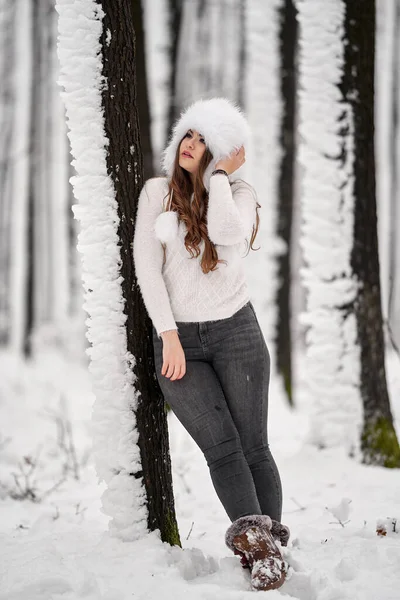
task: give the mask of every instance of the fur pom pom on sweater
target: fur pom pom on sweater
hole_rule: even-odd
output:
[[[245,239],[249,242],[256,217],[256,195],[252,187],[243,181],[238,181],[231,184],[225,175],[216,175],[210,178],[207,223],[209,239],[216,245],[218,257],[228,263],[219,263],[215,271],[204,274],[200,264],[205,241],[200,242],[200,256],[192,258],[185,246],[184,241],[187,230],[174,211],[162,211],[168,191],[168,178],[154,178],[147,181],[140,193],[133,247],[136,275],[147,311],[159,336],[163,331],[178,329],[176,321],[195,322],[212,321],[230,317],[250,300],[247,282],[242,261],[246,248]],[[166,249],[166,261],[163,266],[163,243]]]

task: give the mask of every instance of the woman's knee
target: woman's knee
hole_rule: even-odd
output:
[[[246,460],[249,465],[253,465],[263,461],[271,456],[270,449],[268,443],[264,443],[257,446],[250,448],[245,448],[244,453]]]
[[[244,459],[243,449],[242,448],[238,437],[236,436],[230,438],[221,440],[205,450],[204,453],[207,463],[211,471],[212,471],[225,466],[231,463],[235,463]]]

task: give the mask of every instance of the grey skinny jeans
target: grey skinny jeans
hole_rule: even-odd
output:
[[[280,522],[282,509],[282,487],[278,470],[269,448],[267,436],[268,393],[270,373],[270,356],[253,306],[250,300],[231,317],[216,321],[196,322],[177,322],[179,336],[186,358],[186,372],[183,378],[173,381],[161,374],[163,343],[153,326],[154,354],[157,378],[165,399],[177,417],[203,452],[208,465],[215,490],[229,518],[233,521],[242,516],[254,514],[265,514]]]

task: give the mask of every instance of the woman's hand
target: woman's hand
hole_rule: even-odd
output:
[[[227,159],[223,159],[219,161],[216,165],[215,169],[222,169],[226,171],[230,175],[239,168],[245,163],[245,150],[243,145],[239,150],[233,151]]]
[[[163,363],[161,371],[161,374],[167,377],[172,381],[182,378],[186,372],[186,361],[184,352],[178,334],[176,330],[162,332],[161,336],[163,341]]]

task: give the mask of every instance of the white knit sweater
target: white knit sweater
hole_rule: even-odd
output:
[[[192,259],[183,242],[188,228],[176,219],[176,235],[166,232],[164,238],[160,235],[163,209],[168,188],[167,178],[154,178],[147,181],[140,193],[133,247],[136,275],[145,306],[159,337],[162,332],[178,328],[176,322],[197,322],[217,320],[230,317],[250,299],[242,261],[246,248],[245,238],[249,242],[256,215],[256,196],[252,187],[241,181],[234,182],[231,186],[226,175],[218,174],[210,178],[207,223],[209,239],[216,245],[218,258],[227,260],[227,264],[219,263],[215,271],[203,274],[200,263],[205,241],[200,242],[200,255]],[[163,267],[163,248],[159,239],[171,238],[166,243],[166,261]],[[173,211],[172,217],[177,217],[177,213]]]

